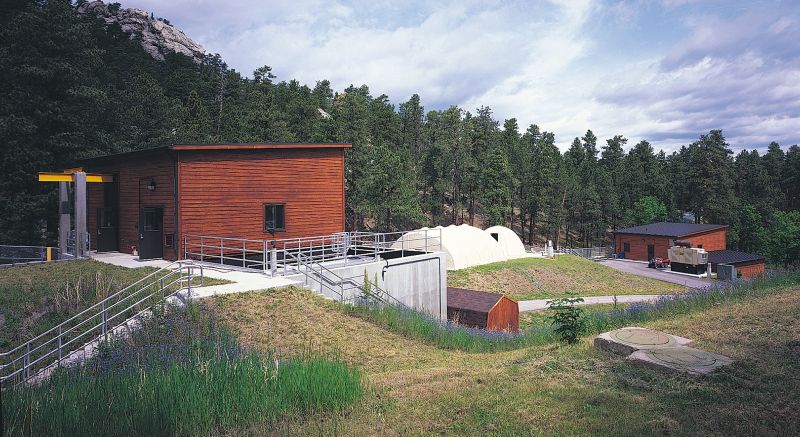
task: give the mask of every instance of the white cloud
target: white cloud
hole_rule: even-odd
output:
[[[556,133],[562,147],[591,128],[602,140],[617,134],[627,135],[631,144],[643,138],[667,149],[689,143],[710,129],[722,128],[734,146],[764,146],[770,141],[797,142],[800,129],[800,59],[798,6],[780,2],[768,8],[739,4],[668,0],[659,5],[644,1],[625,2],[575,1],[432,1],[304,0],[286,2],[130,0],[123,4],[156,11],[245,75],[263,65],[271,65],[280,80],[297,79],[312,86],[316,80],[329,79],[336,90],[367,83],[374,95],[386,94],[397,104],[417,92],[428,109],[457,105],[472,111],[479,106],[490,106],[498,118],[516,117],[523,131],[531,122]],[[669,35],[653,33],[649,22],[664,13],[673,21]],[[641,40],[649,43],[643,51]]]

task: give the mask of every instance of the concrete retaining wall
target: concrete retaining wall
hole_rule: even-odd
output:
[[[344,278],[353,277],[355,282],[362,285],[365,272],[370,281],[377,279],[378,285],[396,299],[409,307],[425,312],[446,321],[447,311],[447,266],[444,252],[437,252],[360,264],[332,269],[334,273]],[[344,298],[348,299],[359,294],[360,290],[350,290]],[[320,292],[319,283],[315,281],[306,285]],[[322,293],[331,298],[338,300],[338,296],[332,296],[330,291],[323,289]]]

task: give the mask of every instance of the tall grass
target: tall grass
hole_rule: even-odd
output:
[[[310,353],[303,357],[283,360],[272,354],[262,355],[240,346],[233,335],[208,312],[201,308],[193,307],[187,310],[171,309],[147,322],[142,329],[130,337],[104,345],[99,355],[84,365],[59,371],[39,386],[14,388],[3,396],[8,435],[191,435],[212,433],[262,424],[266,426],[288,417],[315,412],[340,410],[354,403],[364,393],[361,373],[334,357],[324,357]]]
[[[470,352],[486,352],[510,350],[525,347],[550,343],[556,339],[552,328],[548,326],[536,326],[526,331],[517,333],[488,331],[483,329],[465,327],[450,321],[443,322],[425,313],[394,305],[355,305],[345,304],[343,309],[350,314],[365,319],[405,336],[421,340],[443,349],[458,350]]]
[[[533,326],[527,330],[519,333],[496,332],[461,326],[449,321],[443,322],[424,313],[393,305],[344,305],[345,312],[370,321],[407,337],[417,339],[440,348],[473,352],[487,352],[509,350],[557,342],[559,337],[554,333],[554,327],[548,324]],[[718,283],[702,289],[691,289],[684,294],[664,295],[652,303],[636,303],[620,309],[593,312],[586,315],[588,333],[594,334],[636,323],[698,311],[720,303],[727,302],[777,291],[784,287],[800,284],[800,271],[773,273],[764,277],[745,281],[739,280],[727,283]]]
[[[685,293],[673,295],[663,295],[653,302],[634,303],[624,308],[590,313],[587,321],[590,333],[598,333],[633,324],[700,311],[719,304],[736,302],[748,298],[755,298],[777,292],[794,285],[800,284],[800,270],[793,271],[774,272],[762,277],[745,280],[736,280],[728,282],[719,282],[704,288],[692,288]]]

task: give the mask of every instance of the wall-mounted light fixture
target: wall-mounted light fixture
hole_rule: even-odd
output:
[[[154,178],[151,178],[147,185],[147,189],[150,191],[155,191],[156,189],[156,182]]]

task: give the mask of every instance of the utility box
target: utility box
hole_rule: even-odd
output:
[[[727,281],[731,280],[736,279],[737,276],[736,267],[732,265],[728,264],[718,264],[716,268],[717,274],[717,279],[721,281]]]

